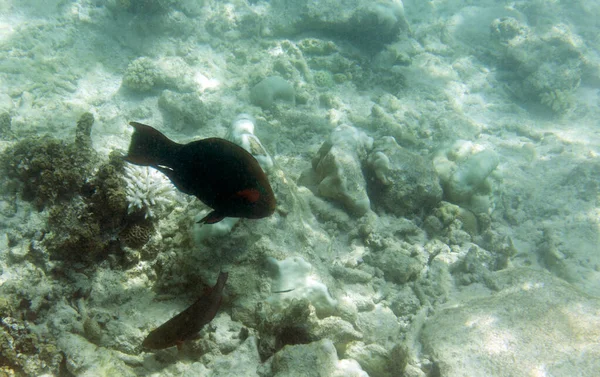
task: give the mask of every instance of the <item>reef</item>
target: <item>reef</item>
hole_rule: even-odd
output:
[[[49,372],[62,376],[64,372],[64,357],[53,340],[40,336],[30,328],[29,322],[35,322],[37,316],[34,311],[29,311],[29,301],[24,299],[16,305],[10,298],[3,295],[0,299],[0,376],[27,376],[42,375]]]
[[[599,163],[593,124],[598,114],[599,59],[593,52],[597,37],[597,2],[517,1],[511,3],[406,1],[398,0],[245,0],[228,2],[187,0],[111,0],[67,2],[54,0],[56,12],[30,19],[34,1],[12,2],[20,17],[8,17],[0,31],[6,54],[0,80],[6,87],[0,102],[0,376],[85,376],[186,375],[411,377],[534,373],[541,362],[551,375],[570,376],[575,369],[588,377],[598,368],[596,312],[600,261],[596,251]],[[265,219],[226,218],[215,224],[197,223],[211,211],[192,195],[181,194],[157,168],[135,166],[123,158],[131,134],[130,121],[155,125],[179,143],[220,136],[252,153],[264,170],[278,203]],[[148,334],[203,296],[203,289],[221,272],[229,275],[222,302],[213,320],[178,350],[173,347],[151,351],[142,346]],[[221,162],[205,173],[220,179]],[[236,192],[252,201],[255,191]]]
[[[117,237],[120,230],[128,225],[127,219],[133,219],[128,217],[124,181],[119,170],[123,168],[120,159],[115,156],[108,163],[101,165],[95,176],[89,178],[86,184],[84,193],[60,205],[52,206],[49,211],[48,222],[48,232],[44,238],[43,244],[48,250],[52,258],[71,263],[75,262],[96,263],[107,258],[111,255],[122,255]],[[140,222],[144,220],[143,215],[138,217]]]
[[[9,138],[12,130],[11,131],[11,126],[12,120],[10,114],[6,112],[2,112],[1,114],[0,112],[0,139],[4,139]]]
[[[154,88],[157,83],[158,77],[158,71],[153,61],[146,57],[140,57],[131,62],[128,66],[123,77],[123,86],[132,90],[140,92],[147,92]]]
[[[498,62],[503,71],[501,76],[508,84],[515,97],[529,102],[533,99],[550,110],[556,115],[561,115],[570,110],[574,104],[572,96],[586,74],[593,70],[590,59],[586,58],[582,42],[567,25],[563,24],[556,25],[540,36],[530,31],[528,27],[514,18],[509,17],[494,20],[491,25],[491,31],[493,38],[504,46],[504,55],[499,57]]]
[[[82,116],[77,125],[75,142],[65,142],[50,136],[38,136],[22,140],[5,150],[0,157],[0,168],[8,178],[14,179],[20,195],[24,200],[32,202],[40,211],[48,206],[69,200],[80,192],[97,158],[91,147],[90,133],[93,122],[93,116],[87,113]]]

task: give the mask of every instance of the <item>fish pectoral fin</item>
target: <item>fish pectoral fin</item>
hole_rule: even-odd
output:
[[[209,224],[214,224],[218,222],[219,222],[225,218],[226,217],[220,214],[216,211],[212,211],[206,216],[200,220],[199,219],[198,223]]]
[[[157,165],[153,166],[158,170],[166,174],[169,172],[173,172],[173,170],[172,168],[168,166],[162,165]]]

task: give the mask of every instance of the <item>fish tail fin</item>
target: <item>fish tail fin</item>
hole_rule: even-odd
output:
[[[125,160],[136,165],[147,166],[153,166],[162,165],[169,166],[173,155],[179,144],[172,141],[163,134],[152,127],[136,122],[128,123],[135,128]]]

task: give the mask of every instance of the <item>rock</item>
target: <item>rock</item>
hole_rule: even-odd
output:
[[[556,376],[596,376],[600,366],[600,316],[597,309],[600,305],[600,299],[585,295],[569,284],[545,272],[526,268],[518,268],[494,273],[500,290],[492,296],[475,298],[453,307],[437,311],[425,324],[421,337],[424,350],[435,361],[441,376],[487,376],[492,377],[541,374]]]
[[[273,160],[269,153],[255,134],[256,120],[251,115],[244,113],[237,115],[235,119],[231,123],[227,138],[229,140],[235,143],[243,148],[253,155],[259,163],[264,171],[268,174],[272,172],[274,164]]]
[[[417,313],[421,306],[421,303],[419,299],[410,287],[404,286],[392,299],[391,308],[395,315],[399,316],[405,316]]]
[[[401,0],[386,0],[374,2],[366,0],[333,0],[321,1],[295,0],[272,0],[271,4],[272,12],[269,23],[273,34],[286,36],[313,31],[334,35],[364,46],[382,45],[391,42],[401,34],[409,32],[409,27],[404,15],[404,9]]]
[[[318,314],[322,316],[326,314],[330,314],[335,308],[337,301],[331,297],[326,285],[314,278],[312,274],[312,265],[301,257],[290,257],[280,261],[270,257],[267,260],[273,279],[272,292],[283,291],[280,293],[275,293],[270,297],[269,302],[275,307],[281,308],[288,306],[291,301],[295,299],[308,299],[315,308]]]
[[[365,171],[368,187],[369,197],[374,204],[387,212],[400,216],[404,216],[421,213],[434,207],[442,200],[442,190],[431,162],[416,154],[404,148],[400,147],[392,137],[385,137],[375,142],[373,149],[369,154]]]
[[[497,154],[491,150],[483,150],[483,151],[475,153],[461,163],[448,182],[448,195],[451,200],[458,202],[463,202],[468,200],[474,193],[478,189],[483,186],[486,179],[496,167],[499,163],[499,159]]]
[[[354,360],[338,360],[336,350],[331,340],[325,339],[319,341],[304,345],[285,346],[281,351],[274,355],[271,364],[273,377],[294,377],[298,376],[307,377],[329,376],[336,377],[366,377],[368,376]]]
[[[409,281],[413,281],[417,279],[426,261],[413,257],[414,252],[401,246],[395,245],[377,252],[368,254],[364,256],[364,261],[370,265],[380,268],[384,273],[385,280],[399,284],[403,284]]]
[[[256,369],[260,363],[260,359],[257,348],[257,342],[255,336],[250,336],[238,347],[230,353],[226,355],[216,357],[211,365],[210,364],[214,376],[234,376],[251,375],[250,372]]]
[[[374,310],[359,312],[357,317],[356,326],[359,331],[363,334],[363,340],[366,344],[373,343],[377,343],[385,347],[394,345],[393,344],[399,339],[400,325],[397,318],[391,310],[381,304],[376,304]]]
[[[493,21],[490,27],[492,38],[503,45],[503,55],[499,55],[499,65],[504,72],[501,76],[507,81],[512,93],[520,100],[528,102],[537,102],[557,114],[565,113],[573,107],[574,103],[573,94],[583,80],[589,82],[598,82],[597,65],[594,55],[588,52],[582,39],[565,24],[561,23],[556,24],[541,36],[529,30],[527,26],[512,18],[501,18]]]
[[[270,108],[275,102],[279,100],[295,104],[295,92],[293,86],[284,79],[278,76],[271,76],[264,79],[253,87],[250,91],[250,99],[251,103],[264,109]]]
[[[78,335],[66,333],[58,341],[59,348],[64,352],[66,359],[66,369],[74,375],[83,376],[136,376],[133,370],[117,357],[115,353],[105,348],[94,345]]]
[[[329,139],[321,147],[317,155],[313,158],[311,170],[304,172],[300,179],[300,183],[309,187],[319,196],[333,200],[342,204],[346,210],[357,216],[363,216],[370,208],[370,202],[367,194],[365,178],[362,173],[362,163],[372,145],[372,139],[363,132],[352,127],[343,125],[336,128],[332,133]]]
[[[352,324],[338,317],[330,316],[316,322],[313,326],[312,332],[318,339],[327,338],[333,341],[338,352],[338,353],[343,354],[346,349],[347,344],[352,341],[362,339],[362,334],[355,330]]]
[[[451,202],[455,204],[459,204],[470,205],[467,207],[475,207],[474,200],[477,196],[489,196],[491,189],[490,183],[487,178],[495,169],[499,163],[499,157],[494,151],[468,141],[458,140],[451,147],[440,150],[434,159],[434,163],[435,170],[438,174],[444,190],[444,196]],[[480,208],[472,208],[478,212],[486,212],[488,209]]]
[[[177,130],[195,130],[202,126],[218,112],[210,106],[204,103],[196,93],[179,93],[169,90],[164,90],[161,95],[158,101],[159,108],[164,115],[166,124]]]
[[[357,341],[350,344],[346,356],[347,356],[358,361],[361,366],[368,372],[370,377],[391,377],[394,375],[390,369],[389,371],[389,355],[386,349],[377,344],[372,344],[366,345],[362,342]]]

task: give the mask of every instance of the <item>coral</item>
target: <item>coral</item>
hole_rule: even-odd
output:
[[[145,92],[154,88],[158,78],[158,71],[154,63],[148,58],[144,57],[140,57],[130,63],[127,68],[123,78],[123,85],[130,89],[141,92]]]
[[[48,136],[25,139],[6,149],[0,157],[0,171],[4,172],[7,177],[15,179],[21,183],[20,187],[23,200],[32,201],[39,210],[43,209],[46,205],[69,199],[80,192],[85,180],[97,158],[91,147],[91,141],[89,137],[94,120],[90,113],[86,113],[79,119],[76,131],[77,138],[75,143],[67,143]]]
[[[143,246],[148,240],[153,231],[151,221],[145,218],[145,213],[141,211],[129,214],[126,193],[126,185],[122,172],[124,168],[122,158],[115,154],[111,154],[109,161],[100,166],[95,176],[88,181],[82,191],[82,196],[74,198],[69,202],[51,207],[49,213],[48,222],[50,231],[44,236],[43,244],[48,248],[51,258],[65,261],[90,264],[107,258],[116,256],[120,258],[117,262],[122,263],[127,262],[121,244],[135,248]]]
[[[239,114],[233,121],[229,130],[228,139],[244,148],[254,156],[267,174],[273,169],[273,161],[271,157],[260,141],[255,135],[255,121],[253,117],[248,114]]]
[[[318,71],[317,71],[313,74],[313,78],[316,85],[320,87],[328,88],[333,86],[335,82],[334,81],[333,77],[330,72],[322,70]]]
[[[521,36],[525,36],[528,32],[528,27],[522,24],[516,19],[512,17],[504,17],[493,20],[490,26],[491,37],[505,44],[517,37]]]
[[[75,144],[83,148],[91,148],[92,146],[91,135],[92,127],[94,123],[94,117],[91,113],[87,112],[81,116],[77,122]]]
[[[119,237],[122,242],[127,246],[133,248],[139,248],[145,245],[149,241],[151,237],[154,232],[154,228],[151,222],[147,221],[141,222],[129,224],[124,230],[120,232]]]
[[[111,228],[118,228],[127,214],[127,202],[125,190],[126,184],[123,177],[124,163],[122,156],[114,152],[109,157],[109,161],[101,165],[98,169],[94,177],[88,181],[83,194],[86,199],[91,211],[100,222]]]
[[[61,364],[63,358],[56,345],[49,341],[39,337],[27,328],[26,322],[15,317],[3,313],[0,323],[0,376],[2,372],[12,370],[15,376],[39,376],[49,372],[60,375]]]
[[[505,70],[502,76],[507,80],[512,94],[521,100],[529,101],[533,98],[550,109],[557,114],[561,114],[569,110],[573,105],[572,94],[579,86],[586,74],[594,71],[594,59],[589,57],[581,38],[572,31],[570,27],[564,24],[556,23],[543,34],[539,36],[532,32],[527,32],[526,28],[513,19],[502,19],[493,21],[492,26],[496,38],[505,45],[504,54],[499,56],[499,66]]]
[[[337,47],[334,42],[329,40],[325,40],[313,38],[308,38],[298,41],[298,47],[304,54],[313,55],[328,55],[337,51]]]
[[[168,179],[163,174],[152,168],[132,165],[125,165],[126,192],[126,196],[128,203],[128,213],[133,213],[139,211],[145,213],[145,217],[155,217],[155,211],[164,212],[173,206],[177,200],[175,188]]]
[[[341,84],[352,79],[352,77],[351,73],[337,73],[333,75],[333,79],[335,83],[340,84]]]
[[[254,86],[250,91],[250,99],[251,103],[264,109],[268,109],[273,105],[275,101],[280,100],[292,103],[295,103],[295,92],[293,86],[284,79],[278,76],[271,76],[264,79]]]
[[[36,207],[41,210],[49,204],[53,204],[71,198],[79,192],[91,168],[91,160],[92,154],[90,150],[77,145],[63,142],[48,136],[25,139],[6,149],[0,158],[0,169],[4,171],[7,177],[15,179],[20,182],[21,193],[24,200],[33,202]]]
[[[450,203],[442,201],[424,221],[424,228],[427,232],[430,238],[438,238],[443,242],[450,245],[459,245],[467,242],[471,242],[473,237],[478,235],[480,226],[477,218],[472,211]]]
[[[210,119],[217,115],[220,109],[218,104],[205,104],[196,93],[179,93],[169,90],[164,90],[161,94],[158,102],[159,108],[165,117],[165,122],[171,127],[177,130],[195,130],[206,123]]]
[[[104,250],[108,249],[110,240],[102,236],[102,230],[100,222],[89,212],[83,201],[79,200],[74,200],[67,205],[55,205],[49,210],[48,223],[50,230],[44,238],[43,243],[48,249],[50,254],[51,259],[65,260],[77,262],[89,261],[91,264],[104,256]]]
[[[11,126],[12,120],[10,114],[6,112],[2,112],[1,114],[0,112],[0,138],[3,139],[7,138],[10,134],[11,130]]]
[[[557,89],[555,90],[540,94],[540,103],[546,106],[552,110],[556,114],[564,114],[573,107],[574,103],[574,99],[571,91]]]

